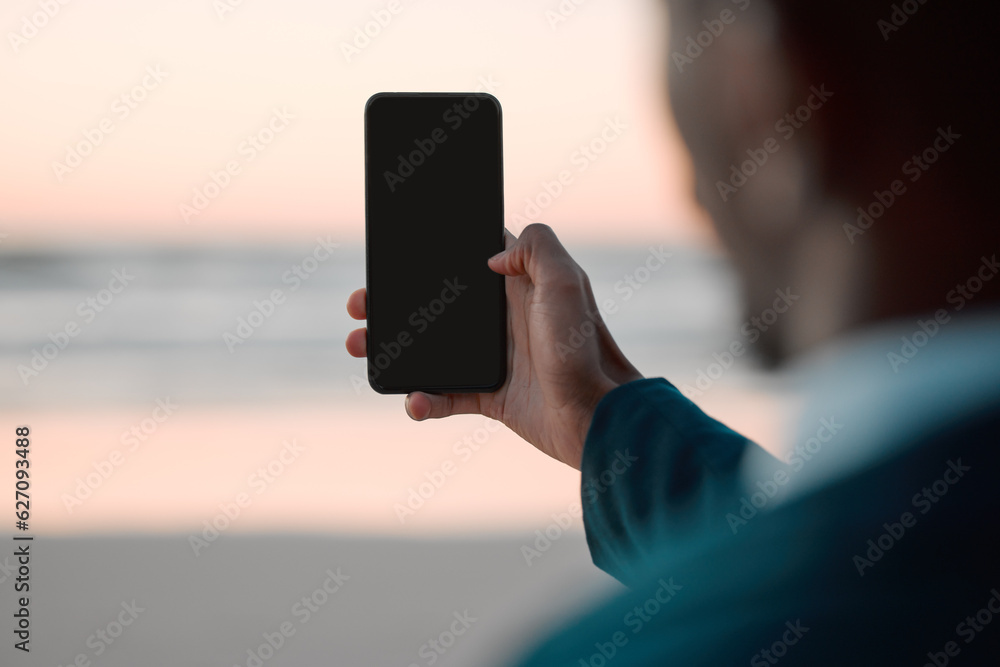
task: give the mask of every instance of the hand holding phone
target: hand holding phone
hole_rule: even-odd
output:
[[[584,272],[571,258],[548,227],[532,223],[517,240],[507,235],[507,251],[488,263],[492,269],[506,276],[509,319],[507,380],[498,390],[488,393],[430,393],[415,391],[407,397],[407,413],[415,420],[442,418],[457,414],[481,414],[500,421],[544,453],[579,470],[584,441],[596,406],[606,393],[618,385],[643,377],[622,354],[601,319]],[[345,342],[350,355],[366,357],[367,330],[363,328],[352,331]],[[357,320],[366,319],[366,289],[353,291],[347,303],[348,313]],[[586,321],[594,324],[593,334],[573,343],[570,332]]]
[[[439,351],[451,383],[458,381],[458,390],[425,387],[433,369],[406,366],[415,377],[401,379],[384,373],[413,349],[418,333],[433,334],[437,325],[462,327],[444,316],[470,294],[452,264],[449,271],[428,271],[418,282],[413,278],[431,266],[452,261],[453,255],[439,250],[443,242],[432,229],[414,230],[399,221],[408,220],[405,209],[381,218],[392,206],[373,205],[372,189],[368,191],[368,288],[356,290],[348,299],[347,310],[354,319],[368,320],[368,327],[352,331],[345,342],[349,353],[365,358],[381,372],[369,383],[385,393],[408,391],[407,410],[413,419],[441,418],[456,414],[481,414],[500,421],[544,453],[577,469],[593,412],[603,396],[614,387],[643,377],[621,352],[602,321],[586,275],[547,225],[529,224],[517,239],[507,231],[501,255],[486,249],[492,241],[473,218],[463,228],[460,215],[452,220],[454,234],[469,234],[462,243],[483,243],[482,255],[460,270],[461,276],[482,267],[500,281],[505,296],[503,369],[500,387],[477,390],[473,387],[492,376],[494,338],[482,347],[489,371],[480,378],[460,377],[467,369],[449,367],[447,346]],[[426,133],[447,109],[440,106],[425,115],[418,132],[410,125],[391,145],[411,146],[410,155],[385,149],[377,165],[395,165],[397,177],[375,169],[376,163],[367,160],[366,182],[370,188],[378,177],[399,187],[421,182],[418,168],[445,154],[438,151],[458,134]],[[499,188],[479,200],[490,203],[479,220],[495,220],[502,227],[501,192]],[[394,308],[395,318],[383,318],[379,308],[391,307],[394,284],[410,296]],[[390,116],[375,119],[370,101],[366,130],[391,126]],[[417,210],[433,211],[433,198],[417,198]],[[483,330],[492,329],[490,298],[481,302],[489,324]],[[421,298],[441,301],[433,305],[423,304],[433,320],[421,313]],[[477,330],[473,316],[466,325],[466,331]],[[423,285],[418,294],[409,289],[415,281]],[[386,263],[382,255],[388,252],[398,263]],[[582,340],[572,332],[588,331]],[[396,226],[404,237],[391,235]],[[367,156],[373,154],[366,136]],[[373,326],[383,333],[372,336]]]

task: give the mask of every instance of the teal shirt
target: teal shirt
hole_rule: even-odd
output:
[[[587,437],[582,462],[582,495],[587,539],[594,562],[630,589],[574,620],[518,663],[529,667],[673,665],[915,665],[933,664],[1000,665],[1000,536],[997,473],[1000,469],[1000,403],[994,403],[930,431],[872,465],[781,503],[767,496],[774,474],[795,470],[704,413],[665,379],[643,379],[616,388],[600,401]],[[761,484],[748,485],[739,472],[742,459],[755,456]]]

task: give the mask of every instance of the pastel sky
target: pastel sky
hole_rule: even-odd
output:
[[[703,217],[691,202],[687,160],[669,118],[665,97],[665,17],[659,0],[588,0],[556,24],[557,0],[380,0],[348,2],[309,0],[88,0],[8,0],[0,10],[0,79],[5,100],[0,107],[0,228],[5,244],[104,242],[135,238],[186,242],[266,240],[324,232],[348,241],[364,238],[362,113],[366,99],[377,91],[462,91],[489,88],[503,103],[507,224],[562,170],[572,170],[573,182],[536,217],[568,237],[593,240],[710,239]],[[623,129],[593,161],[580,161],[579,147],[597,140],[609,122]],[[208,205],[186,220],[180,207],[202,205]],[[357,38],[367,25],[374,37]]]

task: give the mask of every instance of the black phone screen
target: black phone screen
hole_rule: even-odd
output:
[[[487,259],[503,249],[502,121],[500,103],[490,94],[379,93],[369,98],[365,113],[367,314],[368,375],[371,386],[380,393],[491,391],[502,385],[506,374],[506,312],[504,277],[488,269]]]

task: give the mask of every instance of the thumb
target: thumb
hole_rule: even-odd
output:
[[[408,415],[414,420],[419,421],[442,418],[457,414],[481,414],[479,396],[478,394],[431,394],[423,392],[413,392],[407,396],[404,407]]]

